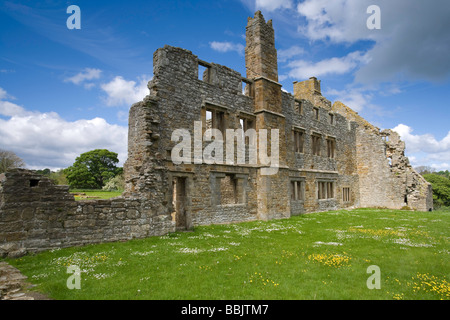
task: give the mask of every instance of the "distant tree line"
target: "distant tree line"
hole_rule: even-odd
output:
[[[118,154],[104,149],[97,149],[83,153],[77,157],[73,165],[67,168],[54,171],[49,169],[35,170],[38,173],[47,176],[57,184],[62,185],[68,185],[73,189],[102,189],[110,191],[115,190],[123,190],[125,185],[123,175],[123,168],[117,166],[118,162]],[[414,169],[425,178],[433,186],[433,199],[435,208],[450,207],[450,174],[449,170],[436,172],[431,166],[419,166]],[[21,168],[25,167],[25,162],[19,157],[14,152],[0,149],[0,174],[14,168]]]
[[[433,200],[435,208],[450,207],[450,174],[449,170],[436,172],[432,167],[422,166],[415,168],[428,182],[432,184],[433,192]]]
[[[104,149],[96,149],[82,154],[76,158],[72,166],[62,169],[56,171],[52,171],[48,168],[37,170],[33,170],[37,173],[48,177],[59,185],[68,185],[73,189],[102,189],[110,191],[115,190],[124,190],[123,168],[117,166],[118,162],[118,154]],[[13,152],[0,149],[0,174],[9,170],[16,168],[25,168],[25,162]]]
[[[45,169],[39,170],[35,170],[36,173],[44,175],[50,178],[55,184],[60,185],[68,185],[68,182],[66,176],[64,172],[64,169],[62,169],[55,171],[51,171],[51,170],[47,168]]]

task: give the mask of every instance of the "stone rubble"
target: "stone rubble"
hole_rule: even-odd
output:
[[[27,286],[30,286],[26,283],[27,277],[21,274],[19,270],[13,267],[5,262],[0,262],[0,300],[35,300],[44,298],[41,294],[34,295],[27,290]]]

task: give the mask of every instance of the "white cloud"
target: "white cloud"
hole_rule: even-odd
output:
[[[29,113],[22,107],[9,101],[5,101],[6,99],[11,100],[15,99],[15,98],[7,93],[4,89],[0,87],[0,116],[13,117],[11,116],[21,115],[25,115]]]
[[[293,46],[287,49],[282,49],[278,50],[277,55],[279,63],[280,62],[284,62],[296,56],[301,55],[305,53],[305,50],[302,48],[298,46]]]
[[[391,82],[418,80],[439,81],[447,79],[450,75],[450,60],[447,55],[450,50],[450,19],[450,3],[446,0],[435,0],[431,6],[424,0],[377,0],[376,4],[373,0],[301,0],[281,2],[275,1],[240,0],[249,8],[260,8],[269,11],[279,8],[291,6],[291,10],[279,10],[272,13],[275,22],[298,31],[298,35],[312,41],[321,41],[326,45],[333,44],[356,45],[365,50],[364,54],[368,62],[358,66],[353,70],[356,83],[373,84]],[[372,14],[367,12],[367,8],[374,3],[381,8],[381,30],[368,30],[367,25],[367,20]],[[308,68],[313,62],[302,61],[304,66]],[[280,62],[287,58],[280,57]],[[336,64],[332,67],[338,68]]]
[[[102,72],[102,70],[98,69],[89,68],[85,68],[83,71],[71,77],[65,79],[64,81],[66,82],[70,82],[74,84],[79,85],[87,80],[90,80],[99,79]],[[92,84],[87,84],[88,87],[94,85]]]
[[[290,77],[298,80],[307,79],[312,76],[319,77],[330,74],[344,74],[352,71],[360,65],[367,62],[367,57],[360,51],[350,52],[347,56],[338,58],[334,57],[329,59],[325,59],[318,62],[313,62],[301,60],[292,61],[286,66],[291,69],[288,74]]]
[[[424,152],[431,153],[450,152],[450,130],[449,132],[446,137],[445,137],[439,142],[432,134],[416,135],[413,134],[413,129],[405,124],[400,124],[393,129],[393,130],[397,132],[406,143],[410,152]]]
[[[328,39],[333,42],[353,42],[362,39],[371,38],[375,33],[370,33],[366,26],[366,20],[368,17],[366,10],[369,5],[367,1],[355,0],[336,0],[332,1],[324,0],[307,0],[297,5],[297,12],[307,19],[307,24],[299,27],[300,32],[312,40],[317,40]]]
[[[269,11],[273,11],[277,9],[289,9],[293,8],[293,1],[291,0],[256,0],[256,8],[265,10]]]
[[[102,84],[101,88],[107,95],[105,102],[108,106],[112,106],[131,105],[142,100],[145,96],[149,94],[149,90],[147,86],[150,77],[146,76],[140,77],[139,82],[133,81],[128,81],[120,76],[116,76],[114,79],[107,83]]]
[[[335,100],[340,101],[355,111],[359,112],[371,105],[371,100],[373,97],[373,93],[367,90],[360,88],[350,88],[342,90],[331,89],[327,91],[325,95],[335,97]]]
[[[127,127],[107,123],[104,119],[98,117],[88,120],[66,121],[54,112],[45,113],[28,111],[24,108],[7,101],[0,101],[0,112],[6,119],[0,118],[0,148],[13,151],[24,160],[29,168],[43,168],[47,167],[52,169],[69,167],[81,153],[99,148],[104,148],[119,154],[120,166],[127,158]]]
[[[245,46],[239,43],[213,41],[209,43],[211,48],[214,50],[222,53],[234,51],[241,55],[243,55],[245,48]]]
[[[436,164],[434,163],[430,166],[432,167],[437,171],[441,171],[450,170],[450,162],[448,163],[444,163]]]
[[[7,97],[7,93],[4,89],[0,88],[0,100],[6,99]]]
[[[366,11],[369,6],[375,3],[371,0],[305,0],[297,5],[297,11],[302,17],[306,18],[306,22],[298,27],[298,32],[311,40],[322,40],[334,43],[354,43],[360,40],[374,40],[374,46],[366,52],[371,59],[370,63],[361,67],[356,73],[356,81],[370,83],[408,79],[442,80],[450,75],[450,60],[447,55],[450,50],[450,35],[448,31],[450,27],[450,3],[446,0],[434,0],[432,6],[421,0],[379,0],[376,4],[381,8],[381,30],[369,30],[365,24],[370,15]]]
[[[397,132],[406,144],[406,151],[413,166],[426,165],[430,166],[438,170],[444,170],[448,169],[450,161],[450,130],[448,133],[443,139],[439,141],[431,134],[417,135],[413,134],[413,128],[403,124],[398,124],[393,130]]]
[[[85,89],[89,90],[90,89],[94,87],[96,85],[93,83],[85,83],[84,85]]]
[[[15,100],[16,98],[9,94],[2,88],[0,86],[0,100],[4,100],[7,99],[11,100]]]
[[[0,115],[6,116],[10,117],[18,115],[23,115],[27,113],[22,107],[8,101],[0,101]]]

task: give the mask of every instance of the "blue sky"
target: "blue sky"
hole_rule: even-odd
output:
[[[395,128],[407,145],[406,153],[413,166],[426,165],[439,170],[450,169],[450,127],[449,122],[450,72],[450,3],[446,0],[300,0],[148,1],[11,1],[0,1],[0,149],[11,150],[24,159],[29,168],[63,168],[71,165],[79,154],[97,148],[105,148],[118,153],[122,164],[126,160],[128,108],[148,94],[147,83],[152,78],[152,58],[155,50],[167,44],[188,49],[203,60],[228,66],[245,76],[245,28],[248,18],[260,9],[267,20],[273,19],[279,62],[279,77],[285,91],[292,92],[292,83],[315,76],[322,81],[322,94],[332,101],[341,100],[380,129]],[[381,30],[369,30],[365,24],[368,18],[367,7],[374,4],[381,8]],[[66,12],[68,5],[77,5],[81,10],[81,29],[69,30],[65,24],[70,15]]]

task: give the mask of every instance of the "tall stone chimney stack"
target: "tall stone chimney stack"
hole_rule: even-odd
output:
[[[247,72],[247,78],[252,79],[259,77],[263,77],[278,82],[277,53],[275,46],[275,41],[274,30],[272,26],[272,20],[270,20],[266,23],[261,11],[257,11],[254,18],[249,17],[246,29],[246,40],[245,57]]]
[[[254,18],[248,18],[248,23],[246,29],[246,40],[245,57],[247,73],[247,78],[254,81],[253,93],[255,102],[255,112],[264,111],[268,111],[282,114],[281,106],[282,102],[281,93],[281,86],[278,82],[277,53],[275,46],[274,30],[270,19],[267,23],[260,11],[257,11]]]
[[[286,142],[285,117],[282,110],[282,86],[278,81],[277,52],[275,45],[274,31],[271,20],[266,22],[261,12],[256,11],[254,18],[249,17],[246,29],[246,42],[245,57],[247,73],[247,78],[253,80],[251,93],[254,101],[254,111],[256,118],[256,130],[264,129],[271,133],[278,132],[279,141],[278,150],[272,150],[272,138],[268,136],[268,155],[278,151],[279,166],[275,174],[271,175],[262,174],[263,164],[257,175],[257,195],[258,207],[257,214],[258,218],[264,220],[276,217],[290,217],[290,206],[289,185],[285,183],[289,178],[289,171],[286,166]]]

